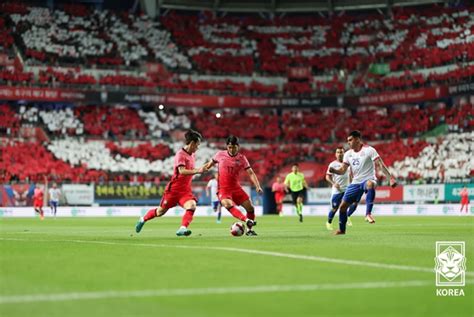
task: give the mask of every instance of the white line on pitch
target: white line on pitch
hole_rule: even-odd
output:
[[[206,250],[214,250],[245,253],[270,256],[319,262],[340,264],[345,265],[349,265],[387,269],[424,272],[433,273],[435,267],[431,268],[403,265],[382,263],[353,260],[332,258],[317,256],[286,253],[260,250],[225,247],[199,246],[179,245],[154,244],[138,243],[123,243],[108,241],[71,240],[41,240],[35,239],[34,242],[59,242],[87,244],[113,245],[124,246],[139,246],[144,247],[167,248],[197,249]],[[7,238],[0,238],[0,240],[25,241],[32,241],[27,239]],[[474,272],[466,272],[466,276],[474,276]]]
[[[356,289],[404,288],[407,287],[417,287],[434,285],[432,281],[413,280],[398,282],[394,281],[388,282],[364,282],[360,283],[330,284],[287,285],[263,285],[239,287],[222,287],[200,288],[174,289],[141,290],[119,291],[110,290],[106,291],[84,292],[59,293],[55,294],[38,294],[20,295],[0,296],[0,304],[7,304],[37,302],[91,300],[118,298],[145,297],[193,296],[223,294],[271,293],[276,292],[313,291]]]

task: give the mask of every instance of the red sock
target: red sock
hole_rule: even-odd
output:
[[[185,211],[185,213],[182,218],[181,226],[183,226],[187,228],[189,226],[193,219],[194,211],[189,209]]]
[[[152,219],[156,217],[156,212],[157,208],[153,208],[151,209],[145,214],[144,219],[145,222]]]
[[[246,221],[247,219],[247,217],[243,215],[239,209],[237,207],[233,206],[230,208],[228,208],[228,210],[231,214],[233,216],[238,219],[242,221]]]

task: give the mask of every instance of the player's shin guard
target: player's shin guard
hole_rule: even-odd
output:
[[[157,208],[153,208],[151,209],[147,212],[143,218],[145,222],[152,219],[156,217],[156,212]]]
[[[328,217],[328,223],[332,223],[332,221],[336,213],[336,211],[333,211],[332,208],[329,212]]]
[[[233,206],[229,208],[227,208],[229,212],[230,212],[232,216],[242,221],[246,221],[247,219],[247,217],[242,214],[242,213],[237,207]]]
[[[188,209],[185,212],[185,213],[182,218],[181,226],[185,227],[187,228],[193,220],[194,210]]]
[[[375,189],[373,188],[369,189],[368,190],[366,196],[366,215],[367,215],[371,214],[375,198]]]
[[[340,210],[339,217],[339,227],[341,232],[345,232],[346,231],[347,215],[347,211],[341,212]]]
[[[352,204],[348,209],[348,217],[352,217],[351,216],[355,211],[357,207],[357,204]]]

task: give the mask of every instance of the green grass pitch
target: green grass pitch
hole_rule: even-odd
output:
[[[362,217],[355,216],[346,236],[334,236],[326,230],[324,217],[307,217],[301,225],[295,217],[264,216],[258,219],[258,237],[233,237],[228,233],[232,218],[224,218],[223,224],[216,224],[214,218],[196,217],[191,227],[193,234],[189,237],[175,237],[181,218],[155,219],[146,224],[140,235],[134,232],[135,218],[96,218],[20,219],[0,218],[0,317],[28,316],[114,316],[234,316],[238,317],[249,316],[364,316],[474,316],[473,284],[474,280],[474,217],[377,217],[375,226],[364,223]],[[452,241],[465,241],[467,263],[466,285],[463,289],[465,296],[457,297],[436,296],[434,265],[435,241]]]

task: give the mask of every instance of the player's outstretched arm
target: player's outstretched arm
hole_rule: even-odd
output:
[[[329,168],[329,172],[332,173],[339,175],[343,175],[347,170],[349,166],[346,162],[345,164],[341,164],[343,165],[338,169],[336,169],[332,167]]]
[[[184,166],[180,166],[178,169],[178,172],[182,175],[190,175],[201,174],[206,171],[204,166],[203,166],[199,168],[190,169],[186,169]]]
[[[397,186],[397,182],[394,176],[392,176],[388,169],[381,158],[380,158],[376,160],[378,166],[382,171],[386,177],[388,179],[389,179],[390,186],[394,188],[395,187]]]
[[[248,167],[247,172],[249,175],[250,179],[254,185],[256,189],[257,193],[262,194],[263,192],[262,188],[261,188],[260,184],[256,175],[252,169],[253,168],[249,168]]]

